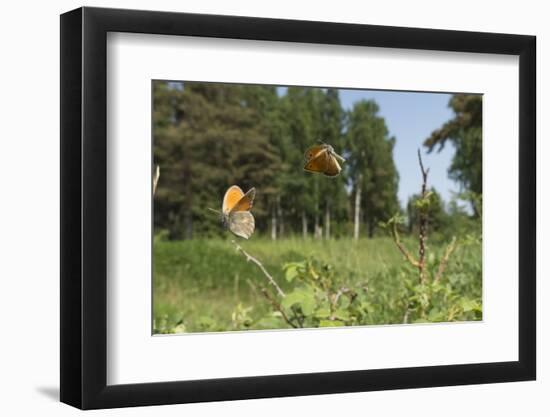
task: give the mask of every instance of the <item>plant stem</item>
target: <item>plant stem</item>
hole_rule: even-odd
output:
[[[395,243],[398,248],[408,261],[410,263],[415,267],[419,268],[419,263],[414,258],[407,250],[400,240],[399,234],[398,234],[396,221],[394,221],[392,227],[392,233],[393,239]]]
[[[448,261],[449,258],[452,253],[456,248],[457,244],[456,243],[456,238],[454,235],[450,243],[447,247],[445,252],[440,262],[439,266],[434,282],[439,282],[446,268]]]
[[[354,235],[353,233],[354,240],[358,240],[359,236],[360,218],[361,196],[361,191],[363,175],[359,173],[355,186],[355,194],[354,217]]]
[[[286,295],[273,278],[267,271],[261,262],[257,259],[249,254],[234,240],[231,241],[235,246],[237,251],[242,253],[245,257],[247,261],[251,261],[257,265],[263,273],[266,278],[271,285],[275,288],[280,296],[284,298]]]
[[[294,328],[298,328],[288,317],[285,312],[281,305],[272,297],[268,290],[264,287],[260,288],[260,290],[262,293],[268,300],[272,304],[273,308],[280,312],[283,318],[287,324]]]
[[[427,225],[428,221],[427,210],[426,208],[422,208],[419,212],[419,253],[418,266],[420,282],[425,284],[425,243],[427,236]],[[421,156],[420,149],[418,149],[418,158],[421,171],[422,175],[422,184],[421,199],[425,199],[427,194],[427,179],[429,168],[427,171],[424,167]]]
[[[269,301],[274,309],[280,312],[283,318],[287,324],[294,328],[298,327],[290,320],[282,307],[271,295],[265,287],[261,287],[259,291],[260,291],[265,298]],[[247,282],[253,291],[257,296],[258,290],[255,284],[251,281],[247,279]]]

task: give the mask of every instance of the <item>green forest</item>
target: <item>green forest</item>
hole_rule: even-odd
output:
[[[418,192],[401,208],[397,195],[399,175],[392,155],[397,138],[392,136],[375,100],[357,101],[349,111],[342,107],[338,89],[189,82],[153,81],[153,160],[161,172],[154,198],[154,320],[156,333],[307,327],[365,324],[384,324],[423,321],[477,320],[481,318],[482,98],[478,95],[455,94],[448,103],[455,116],[442,126],[436,126],[418,153],[409,156],[415,161],[425,152],[436,152],[451,144],[455,152],[447,175],[459,184],[462,192],[447,204],[429,184],[429,170],[418,160]],[[253,211],[257,228],[250,241],[238,240],[222,227],[219,219],[209,208],[220,210],[224,191],[233,183],[245,190],[257,188]],[[305,149],[321,141],[329,144],[346,159],[340,176],[331,178],[303,171]],[[257,261],[267,272],[266,277],[251,260]]]

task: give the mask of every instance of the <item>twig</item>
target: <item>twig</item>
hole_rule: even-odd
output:
[[[457,244],[456,243],[456,238],[454,235],[450,243],[447,247],[445,252],[440,262],[439,266],[434,282],[438,283],[443,274],[445,270],[450,256],[456,248]]]
[[[251,261],[257,265],[263,273],[268,280],[271,285],[275,288],[280,296],[284,298],[286,295],[278,285],[270,274],[269,274],[260,261],[249,254],[234,240],[231,241],[235,246],[237,251],[242,253],[245,257],[247,261]]]
[[[349,291],[349,289],[344,287],[340,289],[339,289],[335,295],[334,296],[332,304],[334,306],[336,306],[340,297],[345,293]]]
[[[346,294],[349,295],[350,301],[351,304],[357,295],[355,292],[346,287],[341,287],[331,298],[331,303],[330,307],[331,311],[330,319],[335,321],[335,317],[334,315],[335,311],[337,308],[337,304],[341,296]]]
[[[265,297],[269,300],[273,307],[275,309],[280,312],[283,318],[287,324],[294,328],[298,328],[288,317],[285,312],[281,305],[273,298],[269,292],[265,287],[261,287],[260,290]]]
[[[428,221],[426,208],[422,207],[419,211],[419,257],[418,262],[419,276],[421,283],[425,283],[425,243],[427,236],[427,225]],[[427,177],[430,169],[425,170],[421,156],[420,149],[418,149],[418,158],[421,171],[422,175],[422,186],[421,199],[424,200],[427,194]]]
[[[350,302],[354,300],[357,295],[355,292],[346,287],[341,287],[334,296],[332,304],[335,307],[337,304],[340,297],[345,294],[349,294]]]
[[[160,166],[158,165],[157,164],[155,174],[153,178],[153,196],[155,195],[159,178],[160,176]]]
[[[285,322],[289,324],[292,328],[298,328],[288,317],[282,307],[271,295],[265,287],[262,287],[260,290],[264,297],[270,302],[274,309],[280,312]],[[253,291],[255,295],[258,295],[258,289],[256,285],[252,281],[247,279],[247,282]]]
[[[426,170],[424,167],[423,162],[421,156],[420,149],[417,150],[418,154],[418,157],[421,170],[423,178],[423,191],[422,189],[423,194],[424,194],[426,190],[425,188],[427,181],[427,177],[429,172],[429,168]]]
[[[419,268],[419,263],[414,258],[407,250],[403,244],[401,243],[397,229],[396,221],[394,221],[392,227],[392,233],[393,239],[395,243],[398,248],[412,266]]]
[[[336,311],[338,301],[340,297],[343,293],[343,290],[348,290],[344,288],[341,289],[339,289],[336,293],[331,295],[329,293],[330,311],[330,315],[329,319],[331,320],[335,320],[335,309]]]
[[[403,324],[408,324],[409,312],[410,314],[410,312],[408,304],[403,318]]]

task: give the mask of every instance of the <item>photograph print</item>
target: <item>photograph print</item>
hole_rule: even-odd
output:
[[[152,80],[152,151],[151,184],[153,203],[153,334],[273,330],[482,321],[482,95],[474,94],[238,84],[176,80]]]

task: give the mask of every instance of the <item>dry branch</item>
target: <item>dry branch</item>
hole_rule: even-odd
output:
[[[280,304],[272,296],[269,292],[265,287],[261,287],[259,291],[260,291],[265,298],[270,302],[273,308],[279,312],[287,324],[294,328],[298,327],[289,319],[286,313]],[[248,284],[256,295],[258,294],[258,290],[255,284],[251,280],[247,280]]]
[[[392,229],[392,236],[395,243],[398,248],[405,257],[409,263],[415,267],[419,268],[419,264],[417,260],[412,256],[401,242],[399,236],[397,229],[397,222],[393,220]]]
[[[447,247],[443,256],[440,262],[437,273],[435,277],[434,282],[439,282],[445,270],[450,256],[456,248],[457,246],[456,241],[456,237],[453,237],[450,243]]]
[[[247,261],[251,261],[257,265],[263,273],[266,278],[270,284],[274,287],[279,295],[284,298],[286,295],[279,286],[273,278],[268,272],[260,261],[246,252],[234,239],[232,242],[235,246],[237,251],[242,253],[245,257]]]
[[[335,308],[340,298],[343,294],[346,294],[350,292],[351,290],[345,287],[341,287],[334,296],[332,304]]]
[[[425,284],[425,243],[427,236],[427,229],[428,219],[427,210],[424,206],[423,208],[419,210],[419,253],[418,266],[420,282]],[[429,169],[426,170],[424,167],[421,156],[420,149],[418,149],[418,158],[421,171],[422,175],[422,184],[421,199],[425,201],[427,194],[427,180]]]
[[[273,307],[275,309],[280,312],[282,316],[286,323],[290,325],[291,327],[296,328],[298,327],[289,319],[281,305],[272,297],[268,290],[264,287],[263,286],[260,290],[265,297],[269,300]]]

